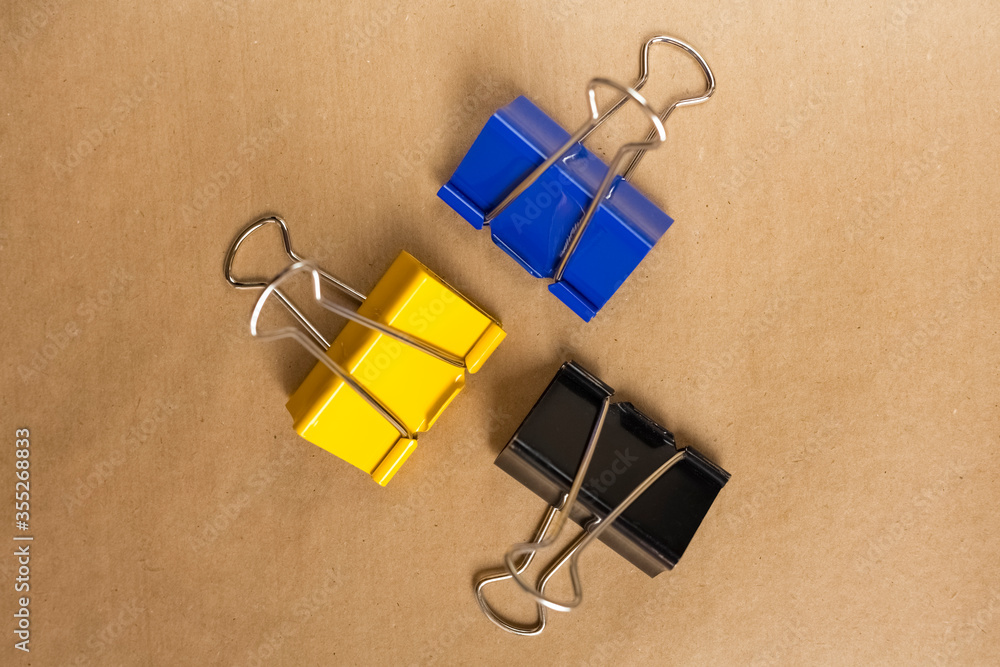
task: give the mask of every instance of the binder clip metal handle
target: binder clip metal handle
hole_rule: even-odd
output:
[[[277,224],[281,233],[284,250],[292,263],[305,260],[292,249],[290,237],[285,221],[279,216],[273,215],[259,219],[247,226],[235,239],[227,252],[224,264],[224,271],[227,281],[234,287],[238,289],[264,289],[270,281],[262,278],[256,278],[249,281],[236,279],[232,273],[232,269],[238,249],[253,233],[269,224]],[[348,285],[342,281],[321,269],[317,268],[321,276],[332,285],[360,303],[364,302],[367,297],[364,293]]]
[[[489,584],[497,583],[511,579],[513,575],[507,570],[498,570],[497,572],[484,574],[476,583],[475,592],[478,603],[482,612],[496,625],[508,632],[524,636],[534,636],[540,634],[544,630],[547,619],[547,608],[540,604],[537,605],[538,619],[534,625],[518,625],[504,618],[494,610],[486,600],[484,594],[484,590]],[[549,506],[536,532],[535,541],[543,540],[553,520],[559,512],[561,507]],[[530,564],[533,560],[536,552],[533,551],[524,556],[514,571],[518,574],[522,573]],[[539,588],[543,590],[548,580],[544,576]]]
[[[648,81],[649,73],[649,66],[648,59],[650,48],[655,44],[663,44],[672,45],[682,49],[695,59],[704,73],[706,80],[706,89],[701,95],[693,97],[680,99],[670,104],[660,115],[660,119],[665,123],[676,108],[699,104],[706,101],[713,95],[716,85],[714,75],[706,61],[697,50],[682,40],[664,35],[651,37],[644,45],[640,53],[640,69],[639,76],[630,88],[640,92]],[[628,101],[628,97],[624,96],[602,115],[601,123],[615,113]],[[628,175],[623,175],[624,180],[629,180]],[[647,139],[653,137],[652,132]]]
[[[581,553],[598,538],[650,577],[675,567],[730,475],[692,447],[678,448],[672,434],[628,402],[611,402],[615,390],[574,362],[565,363],[498,456],[495,464],[548,503],[548,508],[531,542],[518,543],[505,552],[502,569],[481,573],[475,581],[477,603],[489,620],[505,631],[530,637],[544,631],[549,610],[567,612],[582,604],[583,594],[578,564]],[[518,624],[503,616],[485,599],[484,590],[489,585],[512,579],[535,603],[537,615],[531,624]],[[582,527],[578,535],[544,567],[535,584],[530,582],[523,574],[538,553],[556,543],[568,518]],[[568,600],[559,600],[545,592],[554,574],[568,564],[573,596]]]
[[[254,278],[247,280],[241,280],[234,277],[232,271],[234,261],[239,248],[254,232],[270,224],[277,225],[281,233],[284,250],[292,263],[305,261],[293,250],[286,222],[279,216],[274,215],[262,218],[248,225],[234,240],[226,255],[224,265],[224,273],[228,282],[237,289],[266,289],[271,281],[264,278]],[[298,308],[283,292],[276,291],[276,295],[279,300],[318,343],[324,350],[329,349],[330,344],[319,331]],[[367,297],[364,293],[348,285],[337,278],[317,267],[319,273],[325,281],[359,303],[363,303]]]
[[[371,329],[453,366],[466,368],[465,360],[437,347],[399,330],[368,318],[345,306],[331,301],[322,294],[322,282],[326,282],[358,302],[364,302],[367,296],[298,255],[292,248],[288,231],[284,220],[277,216],[268,216],[251,224],[237,236],[226,255],[224,270],[227,281],[237,289],[262,289],[252,313],[250,324],[251,335],[263,340],[294,339],[336,375],[378,412],[406,439],[416,439],[416,434],[407,429],[402,420],[360,384],[327,354],[331,345],[318,329],[279,287],[296,274],[307,272],[311,275],[313,297],[322,307],[351,321]],[[233,277],[232,268],[238,248],[255,231],[270,223],[279,225],[285,253],[294,261],[270,281],[260,279],[240,280]],[[258,322],[265,303],[273,294],[309,335],[305,336],[298,327],[291,326],[265,332],[259,331]]]
[[[708,100],[714,93],[716,85],[713,72],[701,54],[690,45],[676,38],[663,35],[652,38],[645,43],[641,52],[639,77],[632,86],[625,86],[607,78],[595,78],[590,81],[587,88],[591,117],[567,141],[562,147],[540,165],[495,207],[485,216],[485,227],[541,177],[544,172],[559,160],[578,143],[582,142],[629,101],[635,100],[649,116],[653,126],[643,142],[627,143],[621,146],[609,166],[608,172],[582,218],[576,226],[562,255],[553,277],[553,282],[558,282],[562,278],[568,261],[601,203],[609,194],[622,162],[630,153],[634,156],[620,177],[627,182],[646,152],[659,147],[666,138],[664,123],[677,108],[700,104]],[[639,92],[649,80],[649,52],[652,45],[661,43],[675,46],[682,49],[696,60],[705,75],[706,89],[701,95],[675,100],[658,115]],[[597,108],[595,89],[596,85],[605,85],[616,89],[624,95],[602,115]]]
[[[679,107],[703,103],[715,93],[715,77],[704,58],[684,41],[657,35],[642,45],[639,76],[631,87],[595,78],[588,87],[589,118],[573,135],[523,95],[497,110],[487,121],[449,180],[438,190],[438,196],[477,230],[489,226],[492,241],[533,276],[552,281],[548,290],[585,321],[590,321],[608,302],[673,223],[671,217],[628,182],[644,153],[665,143],[664,121]],[[648,54],[654,43],[675,46],[696,60],[704,75],[707,86],[700,95],[675,99],[658,114],[639,93],[650,77]],[[629,101],[637,102],[650,117],[652,128],[645,140],[620,146],[610,166],[582,144],[588,136]],[[622,94],[605,112],[599,114],[594,97],[594,85],[609,85]]]
[[[553,545],[558,539],[584,482],[611,403],[609,395],[603,401],[569,492],[558,506],[549,506],[532,541],[516,544],[507,551],[504,557],[506,572],[486,574],[477,581],[475,591],[481,610],[495,624],[508,632],[524,636],[536,636],[543,631],[547,621],[546,610],[568,612],[579,606],[584,598],[577,563],[583,550],[602,534],[637,499],[666,472],[686,457],[687,451],[682,449],[661,465],[648,476],[603,519],[595,518],[589,522],[579,536],[552,561],[533,586],[522,575],[539,551]],[[493,609],[484,596],[484,587],[512,578],[536,603],[538,618],[533,626],[518,625],[503,617]],[[545,589],[554,574],[568,563],[574,598],[567,602],[561,602],[545,595]]]
[[[511,576],[527,594],[533,598],[537,604],[555,611],[569,612],[582,602],[582,589],[578,572],[578,560],[582,551],[596,539],[651,485],[671,468],[685,458],[687,454],[686,450],[681,450],[650,475],[604,519],[593,519],[575,541],[567,547],[542,576],[537,587],[533,586],[522,577],[523,568],[519,571],[514,567],[514,557],[518,555],[533,554],[551,544],[558,538],[559,530],[551,537],[515,545],[505,555],[505,563]],[[574,597],[570,602],[562,603],[545,596],[544,589],[549,578],[568,561],[570,565],[570,573],[574,591]],[[559,517],[565,517],[572,505],[567,501]],[[586,468],[581,467],[578,477],[586,474]]]
[[[576,225],[562,253],[553,276],[553,283],[561,280],[566,266],[599,206],[609,194],[622,162],[629,154],[654,149],[667,139],[664,127],[658,114],[637,90],[609,79],[597,77],[588,82],[587,93],[590,112],[590,118],[574,132],[562,146],[524,179],[495,207],[485,217],[484,226],[488,225],[533,184],[554,164],[562,158],[588,135],[600,126],[616,109],[602,115],[597,107],[596,88],[601,85],[616,89],[624,95],[616,107],[620,107],[625,101],[634,100],[642,109],[651,121],[653,128],[648,138],[642,142],[630,142],[622,145],[609,166],[608,171],[582,217]]]
[[[650,48],[655,44],[664,44],[678,47],[695,59],[704,74],[706,82],[706,88],[701,95],[675,100],[661,112],[660,119],[664,124],[677,108],[705,103],[715,92],[716,84],[713,72],[701,54],[690,45],[683,41],[672,37],[661,35],[652,38],[645,43],[642,50],[640,60],[640,76],[631,88],[640,91],[647,82],[649,73],[648,56]],[[640,150],[635,154],[622,175],[623,180],[628,181],[645,154],[646,150]],[[610,115],[627,102],[627,97],[623,97],[606,114]],[[652,130],[647,137],[647,141],[653,139],[655,135]]]

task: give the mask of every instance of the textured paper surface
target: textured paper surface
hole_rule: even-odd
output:
[[[328,664],[996,664],[1000,650],[1000,489],[998,161],[998,9],[985,0],[955,6],[912,0],[811,6],[790,2],[552,2],[297,3],[228,1],[151,4],[41,0],[8,4],[0,14],[4,102],[0,122],[0,261],[3,266],[0,494],[8,541],[14,534],[15,428],[31,430],[31,654],[15,650],[14,541],[0,558],[0,663],[37,665]],[[222,278],[222,256],[237,230],[269,211],[285,216],[297,251],[365,290],[405,248],[503,320],[509,335],[386,488],[294,435],[283,403],[313,362],[292,342],[260,343],[246,333],[254,294],[232,290]],[[585,325],[489,241],[434,197],[491,112],[523,93],[569,129],[585,119],[585,84],[593,75],[633,81],[641,42],[663,32],[701,48],[718,77],[718,95],[669,119],[667,144],[645,160],[634,182],[678,221],[595,320]],[[563,360],[573,357],[734,475],[676,569],[652,581],[601,544],[581,558],[585,604],[532,640],[506,635],[482,617],[471,594],[472,577],[530,534],[544,507],[491,462]],[[657,106],[672,93],[699,89],[698,70],[680,55],[654,49],[648,97]],[[646,132],[636,115],[625,115],[593,143],[606,156],[619,140]],[[281,256],[262,250],[243,270],[274,273]],[[500,592],[523,615],[531,608]]]

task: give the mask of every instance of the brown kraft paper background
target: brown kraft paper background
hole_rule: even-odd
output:
[[[1000,245],[997,234],[1000,11],[994,2],[600,2],[190,2],[156,3],[33,0],[7,3],[1,12],[0,265],[3,269],[0,483],[0,540],[30,534],[30,654],[16,649],[16,541],[0,554],[0,663],[13,665],[738,664],[996,664],[1000,658],[1000,406]],[[233,290],[222,278],[223,254],[239,228],[271,211],[285,216],[297,251],[367,291],[404,248],[502,320],[509,337],[466,386],[387,488],[295,435],[283,403],[314,362],[294,342],[258,343],[246,329],[255,294]],[[703,53],[718,77],[716,96],[670,117],[666,145],[645,158],[634,183],[677,221],[593,322],[584,323],[435,196],[493,111],[523,93],[570,130],[586,118],[585,85],[595,75],[633,82],[640,45],[656,33],[684,38]],[[573,614],[552,614],[545,634],[528,640],[503,633],[479,614],[471,580],[532,532],[545,507],[534,495],[493,466],[493,459],[565,359],[577,360],[733,475],[676,569],[652,580],[600,543],[580,559],[585,601]],[[676,50],[653,49],[647,96],[654,105],[701,86],[697,67]],[[15,429],[30,428],[30,531],[14,528]],[[588,142],[604,156],[648,128],[630,110]],[[276,236],[263,236],[241,270],[272,274],[282,267]],[[506,587],[493,599],[526,620],[533,609]]]

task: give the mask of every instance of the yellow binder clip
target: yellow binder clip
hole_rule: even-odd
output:
[[[287,402],[297,432],[304,438],[370,474],[383,487],[415,450],[418,433],[427,431],[465,385],[466,372],[475,373],[506,336],[499,323],[405,251],[401,252],[367,297],[292,251],[287,225],[280,217],[273,216],[258,220],[242,231],[230,247],[225,264],[227,282],[239,289],[262,289],[251,316],[251,334],[262,339],[294,338],[320,360]],[[239,246],[255,231],[268,224],[276,224],[281,231],[285,252],[293,262],[273,279],[244,281],[233,278],[232,265]],[[350,320],[330,344],[280,288],[293,276],[304,273],[310,278],[312,295],[320,306]],[[271,295],[285,306],[300,326],[261,332],[258,327],[261,311]],[[321,290],[325,283],[360,303],[357,311],[327,299]]]

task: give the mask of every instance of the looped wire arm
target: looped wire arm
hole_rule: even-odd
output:
[[[485,214],[483,223],[486,227],[534,183],[554,164],[578,143],[582,142],[595,130],[630,100],[635,100],[650,117],[653,127],[643,142],[625,143],[617,152],[602,183],[584,215],[574,228],[568,243],[561,254],[552,279],[557,282],[562,279],[565,269],[583,234],[603,200],[609,196],[624,159],[631,153],[633,157],[621,174],[622,180],[628,181],[647,151],[660,146],[666,139],[664,123],[677,108],[699,104],[708,100],[714,93],[716,85],[713,72],[701,54],[686,42],[672,37],[662,35],[651,38],[644,44],[640,58],[640,75],[633,86],[627,87],[605,78],[593,78],[588,85],[588,99],[591,111],[590,117],[577,131],[572,134],[563,146],[536,168],[524,179],[496,206]],[[675,100],[658,115],[638,91],[647,83],[649,76],[649,50],[655,44],[665,44],[678,47],[695,59],[705,76],[706,88],[700,95]],[[598,111],[594,89],[596,85],[607,85],[620,91],[624,95],[603,114]]]
[[[260,219],[247,226],[235,239],[227,252],[224,263],[224,273],[227,280],[232,286],[238,289],[264,289],[270,281],[263,278],[255,278],[247,280],[240,280],[233,276],[232,269],[236,254],[243,242],[259,229],[269,224],[275,224],[279,227],[285,252],[292,262],[304,261],[304,258],[297,254],[292,247],[286,223],[280,216],[272,215]],[[366,295],[318,267],[315,267],[321,277],[334,287],[360,303],[366,301]]]
[[[660,43],[678,47],[693,57],[701,68],[706,80],[706,88],[700,95],[676,100],[666,107],[660,115],[660,119],[664,124],[672,113],[678,108],[700,104],[708,100],[715,93],[716,83],[714,74],[702,55],[690,45],[681,40],[667,36],[656,36],[647,41],[642,50],[640,68],[640,79],[633,88],[637,90],[644,86],[648,77],[648,54],[652,45]],[[634,156],[622,174],[622,178],[628,181],[645,154],[646,150],[639,150]],[[612,109],[616,110],[627,100],[623,97]],[[652,139],[654,135],[651,131],[646,140]]]
[[[665,139],[665,132],[656,113],[636,90],[605,78],[594,78],[588,83],[587,91],[590,115],[587,121],[570,136],[564,144],[525,178],[496,206],[485,215],[484,225],[488,225],[533,184],[553,165],[606,119],[610,114],[601,115],[597,107],[595,88],[599,85],[606,85],[619,91],[625,96],[619,105],[630,99],[637,102],[652,120],[654,135],[662,135],[661,142]],[[655,143],[648,139],[640,145],[646,149],[654,147]],[[619,152],[630,146],[634,146],[638,144],[626,144]]]
[[[476,583],[475,592],[480,609],[489,620],[506,631],[523,636],[534,636],[540,634],[544,630],[546,623],[547,610],[542,604],[536,604],[538,619],[534,625],[519,625],[503,617],[495,611],[485,598],[484,590],[488,585],[511,579],[508,570],[504,568],[482,574]],[[549,506],[535,534],[534,540],[539,541],[544,539],[553,520],[559,511],[560,507]],[[531,552],[522,558],[516,569],[517,573],[522,573],[530,564],[533,560],[536,552]]]
[[[546,607],[554,608],[544,602],[536,600],[538,608],[538,620],[535,626],[519,626],[499,616],[486,601],[483,595],[483,588],[490,584],[514,578],[522,588],[531,587],[520,577],[538,551],[553,544],[560,534],[568,516],[568,509],[572,507],[584,482],[586,472],[610,407],[610,395],[603,400],[584,450],[579,469],[568,494],[564,496],[558,507],[550,505],[532,541],[515,545],[506,553],[504,560],[507,570],[485,576],[476,583],[476,594],[480,607],[487,618],[506,631],[522,635],[539,635],[544,628],[546,620]],[[540,586],[541,592],[556,570],[552,569],[544,575]],[[521,556],[520,564],[513,562],[516,556]],[[574,588],[578,587],[579,582],[574,580]]]
[[[575,226],[567,244],[561,255],[553,276],[554,283],[561,280],[571,256],[576,249],[583,235],[601,204],[610,195],[612,185],[618,176],[618,171],[625,158],[630,154],[650,150],[662,145],[666,138],[665,127],[655,111],[648,103],[643,96],[633,89],[608,79],[594,78],[588,86],[588,96],[591,112],[591,123],[596,124],[600,119],[596,99],[596,85],[604,85],[614,88],[624,93],[626,98],[636,101],[651,121],[653,129],[645,141],[624,143],[619,149],[609,165],[608,170],[583,216]],[[568,150],[574,144],[568,143],[564,149]]]
[[[264,289],[258,301],[259,306],[273,293],[310,335],[314,342],[326,351],[331,345],[302,312],[275,284],[287,279],[288,275],[307,269],[313,272],[318,278],[362,304],[367,298],[365,294],[348,285],[297,254],[292,248],[286,223],[278,216],[268,216],[251,224],[240,233],[229,248],[224,263],[224,273],[228,282],[237,289]],[[271,281],[258,278],[243,280],[233,277],[232,268],[238,248],[253,233],[268,224],[276,224],[281,232],[284,250],[293,263]],[[432,356],[450,365],[462,368],[466,366],[464,359],[402,331],[359,314],[354,310],[331,301],[322,295],[318,286],[316,299],[325,308],[355,322]]]
[[[537,619],[534,625],[519,625],[501,616],[485,599],[484,590],[486,586],[514,578],[508,569],[501,569],[485,573],[476,581],[476,595],[479,606],[488,619],[506,631],[523,636],[535,636],[542,633],[547,623],[547,606],[536,601]],[[596,519],[589,523],[586,530],[579,535],[539,577],[538,591],[543,594],[550,580],[566,561],[571,556],[579,550],[590,529],[597,523]],[[558,506],[549,506],[536,532],[534,542],[540,542],[544,540],[556,515],[566,508],[566,495]],[[533,560],[537,549],[523,556],[515,571],[519,574],[523,573]]]
[[[258,330],[258,323],[263,307],[271,294],[276,294],[284,302],[289,303],[279,290],[280,286],[291,277],[306,270],[311,274],[315,299],[325,305],[321,290],[321,275],[315,265],[307,261],[299,261],[290,265],[275,277],[265,288],[255,304],[250,323],[251,334],[263,340],[275,340],[289,338],[297,341],[360,396],[385,419],[391,423],[402,436],[408,439],[415,439],[417,435],[410,432],[399,418],[385,405],[363,387],[345,370],[326,353],[329,346],[324,347],[316,340],[305,335],[296,327],[292,326],[279,328],[272,331],[262,332]]]
[[[578,561],[582,551],[595,540],[647,489],[671,468],[686,457],[686,450],[681,450],[658,468],[638,486],[617,506],[603,519],[595,519],[590,522],[583,533],[552,563],[540,580],[540,586],[534,588],[517,573],[511,576],[536,603],[557,611],[570,611],[582,602],[582,591],[578,570]],[[545,596],[544,585],[554,573],[568,562],[570,566],[570,574],[574,589],[574,598],[570,602],[562,603]],[[509,568],[509,561],[505,558]]]
[[[538,551],[552,545],[558,537],[576,499],[584,480],[610,404],[610,396],[604,400],[593,428],[571,488],[558,507],[549,507],[532,541],[514,545],[504,556],[505,572],[490,573],[481,578],[476,584],[476,596],[483,613],[493,622],[504,630],[516,634],[532,636],[543,632],[546,622],[546,609],[567,612],[579,606],[583,598],[578,563],[581,553],[627,510],[629,506],[665,473],[687,456],[687,450],[681,450],[657,468],[605,517],[592,519],[578,536],[548,566],[534,586],[524,579],[523,574]],[[500,616],[486,601],[483,595],[485,586],[512,578],[536,603],[539,618],[533,626],[518,625]],[[553,576],[568,562],[570,567],[570,576],[574,594],[573,599],[567,602],[558,601],[545,594],[545,588]]]

